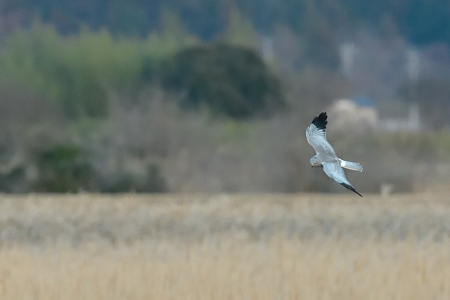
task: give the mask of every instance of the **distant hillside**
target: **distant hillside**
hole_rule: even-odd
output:
[[[209,0],[191,0],[187,1],[171,0],[152,0],[148,1],[132,0],[88,0],[82,1],[62,0],[30,1],[3,0],[0,4],[0,31],[6,33],[19,26],[27,26],[36,18],[54,24],[61,33],[74,33],[86,27],[93,29],[106,28],[118,35],[138,35],[143,36],[155,30],[161,30],[164,21],[161,12],[166,9],[176,14],[189,32],[205,40],[214,39],[224,33],[233,10],[238,10],[246,19],[250,20],[258,33],[270,34],[280,26],[286,26],[295,33],[307,39],[322,37],[350,37],[363,27],[382,35],[401,35],[413,44],[421,45],[439,42],[450,43],[450,6],[446,0],[423,1],[403,0],[394,1],[384,0],[375,1],[367,0],[319,0],[315,1],[301,0],[294,1],[290,0],[243,0],[239,1]]]

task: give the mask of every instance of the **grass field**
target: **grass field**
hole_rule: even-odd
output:
[[[351,193],[339,195],[132,195],[108,196],[88,195],[60,196],[48,195],[0,196],[0,299],[450,299],[450,198],[443,194],[400,195],[384,198],[368,195],[361,199]]]

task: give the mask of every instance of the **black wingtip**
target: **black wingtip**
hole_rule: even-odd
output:
[[[344,183],[339,183],[343,186],[359,195],[361,197],[363,197],[362,194],[361,194],[352,186],[348,184]]]
[[[314,118],[312,122],[319,130],[325,130],[328,122],[327,121],[327,116],[326,112],[322,112]]]

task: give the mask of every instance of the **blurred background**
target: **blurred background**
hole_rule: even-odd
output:
[[[450,3],[443,0],[424,1],[310,0],[150,0],[58,0],[34,1],[0,0],[0,191],[9,193],[38,192],[279,192],[349,192],[327,178],[321,170],[311,170],[308,159],[315,153],[305,140],[305,130],[315,115],[326,110],[329,116],[328,138],[342,159],[360,162],[365,168],[363,173],[348,173],[348,178],[361,193],[447,191],[450,174]]]

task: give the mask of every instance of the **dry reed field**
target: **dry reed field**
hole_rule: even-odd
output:
[[[106,196],[80,194],[60,196],[46,195],[0,196],[0,299],[450,299],[450,199],[444,194],[397,195],[386,198],[368,195],[361,199],[351,194],[331,195],[135,195]]]

